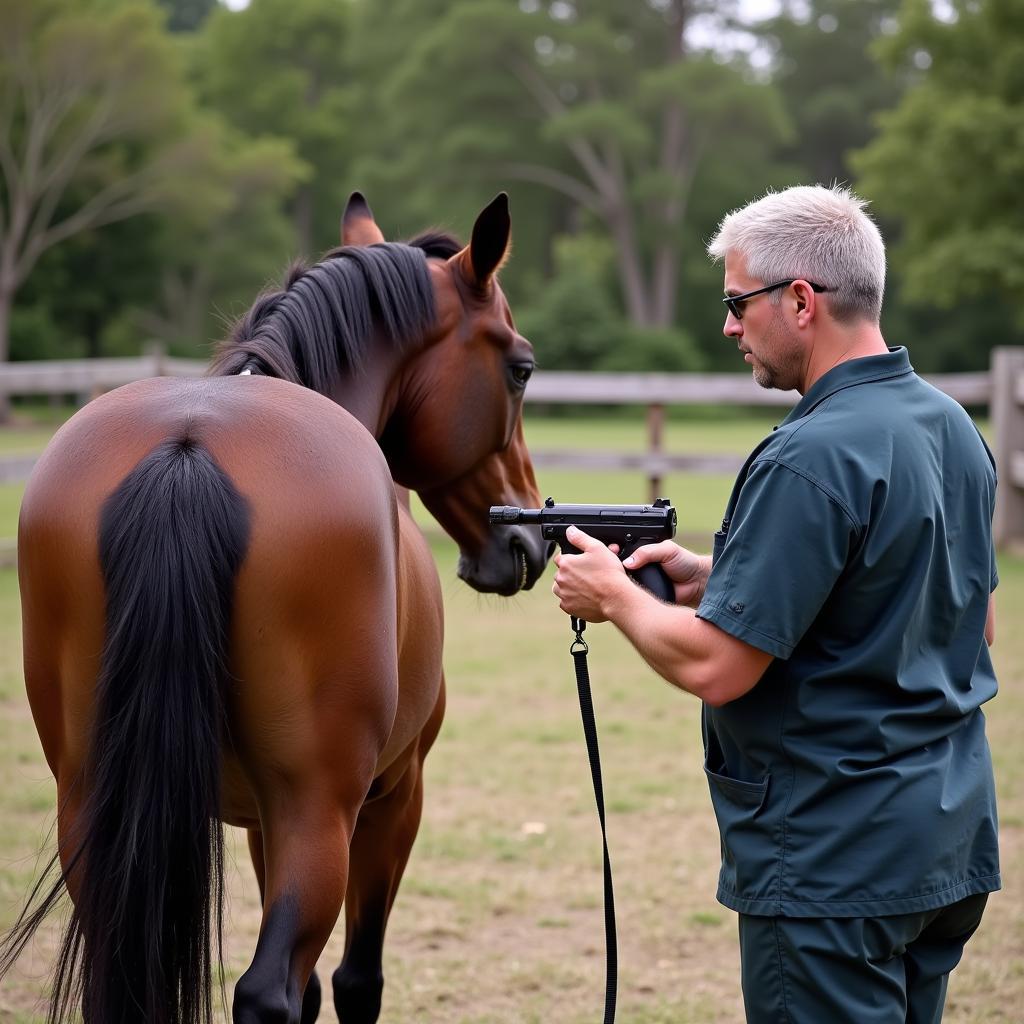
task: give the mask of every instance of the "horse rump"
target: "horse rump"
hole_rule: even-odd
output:
[[[245,501],[202,444],[186,436],[164,441],[143,458],[105,501],[100,514],[99,552],[106,593],[106,633],[94,704],[95,718],[87,757],[79,779],[81,807],[71,834],[62,837],[63,871],[55,855],[15,925],[0,944],[0,977],[7,971],[68,886],[75,900],[57,962],[48,1021],[55,1024],[71,1019],[79,999],[86,1024],[208,1024],[212,1019],[213,968],[220,960],[223,893],[223,832],[219,821],[221,744],[227,727],[224,695],[230,620],[235,580],[249,540],[249,512]]]

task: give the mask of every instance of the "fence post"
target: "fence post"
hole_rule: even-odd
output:
[[[649,442],[648,448],[651,455],[660,455],[662,451],[664,416],[664,405],[660,403],[653,403],[648,406],[647,415],[648,438]],[[652,472],[649,477],[649,491],[651,504],[661,496],[662,482],[660,474],[656,472]]]
[[[999,481],[994,519],[994,540],[999,547],[1024,543],[1024,439],[1024,347],[998,347],[993,349],[991,361],[991,413],[994,431],[996,465]]]
[[[142,347],[143,355],[152,361],[152,368],[150,376],[157,377],[166,375],[165,364],[164,362],[167,354],[165,345],[161,340],[153,339],[146,342]]]

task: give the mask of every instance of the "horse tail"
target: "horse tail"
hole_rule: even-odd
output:
[[[18,955],[70,876],[76,900],[58,959],[49,1022],[56,1024],[70,1018],[80,994],[83,1019],[91,1024],[208,1024],[213,1020],[213,967],[220,964],[223,897],[223,831],[219,820],[221,744],[227,727],[224,691],[234,581],[248,544],[249,518],[246,502],[207,451],[189,437],[163,441],[134,468],[105,502],[100,516],[99,555],[106,588],[106,636],[96,694],[96,720],[83,774],[86,793],[65,871],[39,909],[19,922],[13,954]]]

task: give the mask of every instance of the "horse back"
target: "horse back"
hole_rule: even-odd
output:
[[[393,484],[375,440],[344,410],[313,392],[267,377],[144,380],[93,401],[60,430],[35,469],[26,491],[19,528],[19,572],[23,597],[26,685],[44,750],[60,789],[84,764],[93,716],[95,688],[105,641],[105,594],[98,542],[104,505],[134,467],[161,443],[178,440],[204,448],[241,496],[250,515],[247,545],[235,582],[230,630],[224,784],[224,819],[250,825],[257,814],[260,794],[281,783],[364,787],[392,731],[399,705],[398,650],[399,523]],[[340,749],[359,772],[332,770]]]

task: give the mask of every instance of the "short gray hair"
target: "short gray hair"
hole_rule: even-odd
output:
[[[879,322],[885,279],[885,248],[880,232],[872,219],[864,212],[867,203],[844,186],[795,186],[779,192],[770,191],[759,199],[726,215],[706,248],[711,259],[722,260],[730,251],[743,256],[748,274],[766,283],[800,277],[828,288],[828,308],[835,320],[846,322],[864,319]],[[778,302],[780,297],[773,293],[771,301]]]

